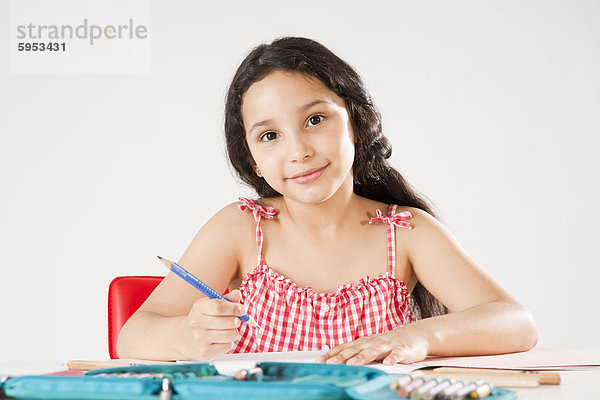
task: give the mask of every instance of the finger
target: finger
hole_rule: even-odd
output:
[[[328,361],[330,359],[335,357],[341,352],[345,349],[352,345],[355,345],[356,340],[355,342],[350,342],[336,346],[328,351],[328,352],[322,355],[316,359],[316,362],[321,363]]]
[[[372,346],[363,349],[347,360],[346,363],[349,365],[363,365],[379,359],[383,358],[387,356],[391,353],[391,349],[384,349],[380,347],[376,346]]]
[[[392,351],[389,355],[384,358],[382,362],[386,365],[394,365],[400,362],[405,359],[406,354],[403,354],[403,351]]]
[[[394,365],[401,361],[402,358],[401,355],[394,351],[393,350],[390,354],[383,359],[382,363],[386,365]]]
[[[201,322],[201,327],[208,330],[223,330],[239,328],[243,322],[236,316],[221,316],[205,315]]]
[[[231,343],[235,341],[239,335],[239,331],[236,329],[224,329],[222,330],[207,330],[203,332],[204,336],[204,340],[212,345],[215,344],[224,344]]]
[[[210,361],[219,356],[226,353],[233,348],[233,343],[222,344],[220,343],[218,344],[212,344],[195,355],[193,354],[189,357],[193,360],[202,361]]]
[[[241,298],[241,293],[239,289],[235,289],[230,292],[224,295],[224,297],[233,302],[238,303],[240,302]]]
[[[242,304],[238,303],[231,302],[227,300],[217,299],[212,299],[209,301],[199,302],[199,307],[203,314],[207,315],[220,316],[240,316],[246,314],[247,310],[245,308]]]
[[[392,351],[385,359],[384,357],[383,363],[387,365],[393,365],[397,363],[411,363],[423,360],[417,356],[410,348],[404,347],[400,347],[402,348],[397,348]]]
[[[215,352],[215,357],[225,353],[233,348],[233,343],[231,342],[229,343],[225,343],[223,344],[219,343],[215,344],[211,344],[211,350]]]
[[[349,359],[356,355],[362,350],[362,346],[354,344],[353,346],[348,346],[343,349],[335,354],[330,358],[325,361],[326,363],[331,364],[345,363]]]

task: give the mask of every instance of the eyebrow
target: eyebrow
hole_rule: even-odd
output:
[[[308,103],[298,108],[299,111],[305,111],[318,104],[325,103],[331,103],[331,101],[321,100],[315,100],[313,101]],[[248,132],[249,133],[251,133],[254,129],[258,127],[267,125],[273,122],[273,119],[268,119],[261,121],[254,124],[252,126]]]

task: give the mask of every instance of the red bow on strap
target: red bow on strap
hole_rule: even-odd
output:
[[[243,211],[247,208],[251,210],[256,220],[260,217],[267,219],[272,219],[276,212],[273,207],[266,206],[264,207],[258,204],[253,200],[247,199],[239,196],[239,201],[243,204],[238,204],[239,209]]]
[[[380,209],[376,209],[376,217],[372,217],[369,221],[370,224],[378,220],[390,225],[397,225],[395,226],[411,229],[413,228],[412,224],[407,222],[402,222],[412,218],[411,212],[406,211],[395,214],[389,217],[382,213]]]

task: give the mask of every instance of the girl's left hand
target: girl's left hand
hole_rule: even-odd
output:
[[[419,334],[419,330],[409,325],[405,325],[392,331],[359,338],[353,341],[336,346],[316,360],[316,362],[325,362],[329,364],[346,363],[349,365],[363,365],[378,360],[382,360],[385,365],[393,365],[397,363],[409,363],[421,361],[427,357],[429,345],[423,334]]]

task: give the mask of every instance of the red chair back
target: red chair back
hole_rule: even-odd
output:
[[[119,358],[116,350],[117,338],[122,327],[125,323],[139,308],[158,285],[164,277],[160,276],[124,276],[114,278],[110,284],[108,296],[108,340],[109,354],[112,359]]]

